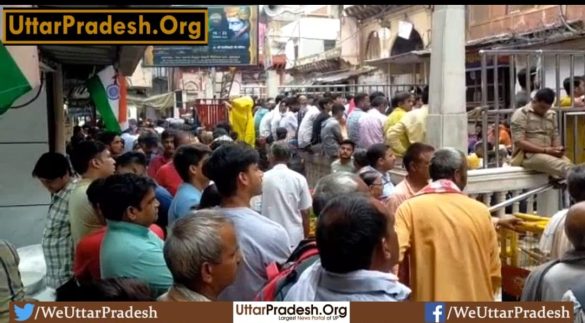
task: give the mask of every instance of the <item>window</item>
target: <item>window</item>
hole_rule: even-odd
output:
[[[324,51],[327,51],[335,48],[336,46],[336,40],[323,40],[324,44]]]
[[[507,12],[510,13],[516,13],[536,8],[539,5],[507,5]]]

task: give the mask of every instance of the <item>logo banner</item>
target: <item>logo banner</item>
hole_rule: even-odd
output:
[[[393,322],[404,323],[481,322],[520,322],[573,323],[573,304],[558,302],[526,302],[458,303],[438,302],[432,303],[410,302],[354,302],[204,302],[113,302],[109,303],[87,302],[35,302],[29,303],[17,302],[10,305],[10,322],[37,322],[41,323],[64,322],[93,322],[106,323],[110,322],[187,323],[199,322],[212,323],[257,323],[302,322],[371,323],[384,323]]]

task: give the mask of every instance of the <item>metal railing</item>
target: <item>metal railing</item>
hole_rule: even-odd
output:
[[[339,94],[344,96],[355,95],[358,93],[365,93],[370,94],[374,92],[382,92],[388,97],[393,97],[396,93],[405,91],[407,92],[417,88],[421,90],[427,84],[413,83],[408,84],[335,84],[313,85],[287,85],[278,87],[278,93],[295,93],[307,95],[322,95],[326,93]],[[265,99],[267,95],[266,86],[242,86],[241,91],[243,95],[255,95]]]
[[[539,194],[554,188],[554,185],[549,183],[550,184],[545,184],[539,187],[526,192],[516,196],[497,204],[489,207],[490,213],[494,213],[504,209],[515,204],[525,201],[531,198],[535,195]]]
[[[494,120],[494,142],[496,161],[500,161],[500,152],[499,148],[500,136],[499,130],[503,120],[509,120],[514,111],[519,108],[516,89],[518,84],[516,67],[522,66],[526,73],[525,88],[519,88],[530,98],[531,93],[536,90],[547,87],[554,87],[556,95],[555,108],[557,115],[562,146],[567,146],[567,136],[573,135],[574,140],[571,149],[573,156],[568,157],[577,162],[579,148],[578,135],[578,118],[585,115],[585,108],[575,108],[574,96],[570,95],[571,106],[561,108],[560,102],[563,91],[560,86],[565,79],[561,79],[561,71],[565,66],[568,71],[570,84],[570,93],[574,93],[574,85],[576,65],[576,59],[583,59],[583,72],[585,76],[585,52],[568,50],[496,50],[480,50],[481,64],[481,82],[482,90],[481,101],[482,139],[484,155],[488,153],[488,135],[490,118]],[[499,76],[498,78],[498,66],[501,56],[508,56],[509,79],[507,85],[510,89],[511,98],[508,107],[501,107]],[[567,134],[567,117],[573,116],[573,129],[572,134]],[[493,69],[492,81],[488,83],[488,61],[492,58],[493,62],[489,69]],[[554,86],[549,86],[547,74],[554,69]],[[488,93],[490,89],[490,84],[493,89],[493,100],[488,101]],[[489,168],[488,163],[484,162],[483,168]],[[568,64],[562,63],[568,60]]]

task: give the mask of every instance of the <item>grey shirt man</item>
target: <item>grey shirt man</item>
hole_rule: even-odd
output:
[[[235,282],[224,290],[219,296],[217,300],[224,301],[253,301],[256,295],[267,281],[266,272],[266,267],[273,262],[284,263],[290,255],[291,251],[287,232],[282,226],[275,222],[249,208],[226,208],[220,209],[226,217],[233,221],[236,231],[237,238],[242,254],[242,262],[237,272]]]
[[[341,128],[339,122],[335,118],[331,117],[325,121],[321,132],[322,146],[323,154],[328,157],[332,159],[336,158],[338,154],[340,142],[342,142],[343,138],[341,132]]]

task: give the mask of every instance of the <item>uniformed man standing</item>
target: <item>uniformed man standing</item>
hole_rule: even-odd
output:
[[[531,102],[516,111],[513,115],[511,121],[511,125],[512,137],[515,144],[515,148],[512,161],[512,166],[522,166],[528,169],[545,173],[557,178],[565,178],[568,171],[573,165],[569,159],[564,156],[565,149],[561,144],[558,129],[558,125],[556,113],[550,110],[555,98],[555,94],[553,90],[549,88],[544,88],[537,92]]]

